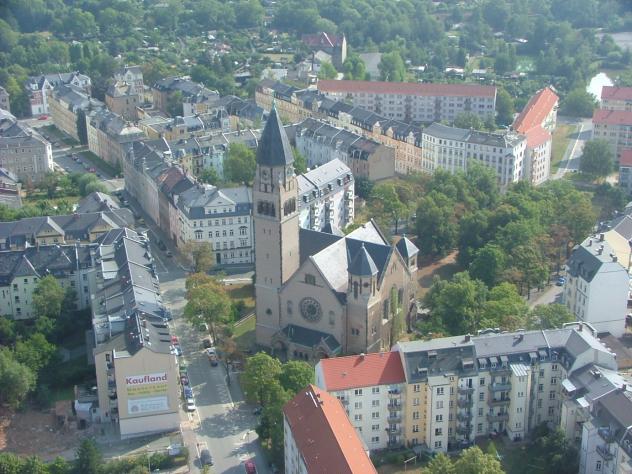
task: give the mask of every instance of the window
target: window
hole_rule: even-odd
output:
[[[412,432],[414,433],[418,433],[419,431],[419,425],[413,425],[412,428]]]
[[[549,395],[549,399],[552,400],[554,400],[556,398],[556,394],[555,391],[550,391]]]
[[[437,401],[436,404],[436,408],[439,409],[443,409],[443,401]]]
[[[418,398],[414,398],[413,401],[413,406],[419,406],[420,403],[420,399]]]
[[[305,283],[312,285],[316,285],[316,280],[315,276],[310,274],[306,274],[305,277]]]
[[[379,424],[375,424],[373,425],[372,426],[372,431],[379,431],[380,427],[380,425]]]
[[[380,436],[375,436],[371,438],[371,441],[374,443],[378,443],[380,438],[378,437]]]
[[[436,447],[437,449],[442,447],[442,441],[435,441],[434,445],[435,449]]]
[[[355,402],[354,406],[356,410],[357,409],[362,409],[362,402]]]
[[[520,398],[524,397],[524,392],[518,392],[517,394],[518,398]]]
[[[380,390],[379,387],[373,387],[372,389],[372,393],[375,394],[379,394]]]
[[[517,407],[516,413],[517,411],[517,413],[521,413],[523,412],[523,408],[521,407]]]
[[[477,431],[478,433],[482,433],[483,429],[483,425],[482,423],[478,423],[477,427]]]
[[[538,392],[542,392],[543,390],[543,384],[539,384],[538,387]]]
[[[442,422],[443,420],[443,418],[441,414],[437,414],[439,415],[436,415],[435,420],[436,418],[436,422]]]
[[[362,389],[355,389],[354,394],[357,396],[362,396],[363,392]]]
[[[436,428],[435,431],[435,436],[442,436],[442,428]]]
[[[419,418],[419,413],[420,412],[417,411],[413,412],[412,417],[414,420],[418,420]]]
[[[479,381],[479,385],[481,386],[485,386],[485,378],[480,378]]]
[[[380,412],[372,412],[372,419],[379,419],[380,417]]]
[[[437,387],[436,391],[437,393],[437,395],[444,395],[444,387]]]
[[[479,395],[479,399],[480,401],[484,401],[485,397],[485,393],[484,392],[480,392]]]
[[[558,369],[558,364],[552,364],[551,368],[552,368],[553,371],[557,371]]]
[[[413,391],[416,392],[420,392],[420,384],[414,384],[413,387]]]
[[[554,414],[554,407],[552,406],[548,408],[548,416],[553,416]]]
[[[360,421],[362,420],[362,416],[361,414],[358,414],[354,415],[354,420],[356,421]]]
[[[602,461],[597,459],[595,467],[595,471],[601,471],[602,465]]]
[[[542,407],[542,399],[538,399],[537,402],[537,407],[540,408]]]
[[[373,400],[372,403],[372,407],[379,407],[379,400]]]
[[[556,377],[552,377],[551,379],[551,383],[552,385],[556,385],[557,383],[557,379]]]

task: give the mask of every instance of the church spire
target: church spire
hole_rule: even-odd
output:
[[[276,110],[274,103],[270,113],[257,148],[256,160],[257,164],[270,167],[279,166],[284,167],[293,163],[293,155],[289,140],[282,124]]]

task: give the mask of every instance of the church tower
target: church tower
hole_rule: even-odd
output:
[[[256,339],[258,344],[270,346],[272,336],[280,329],[280,289],[299,268],[299,254],[298,184],[294,171],[292,150],[288,138],[274,106],[273,107],[259,142],[256,158],[256,172],[253,184],[253,209],[255,248]]]

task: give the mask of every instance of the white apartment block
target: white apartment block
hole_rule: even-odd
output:
[[[598,333],[608,332],[616,337],[621,337],[625,331],[625,325],[629,288],[629,273],[623,265],[629,262],[619,262],[617,254],[603,234],[599,234],[589,237],[574,249],[567,264],[567,278],[564,290],[564,299],[565,303],[578,320],[588,323],[594,327]]]
[[[385,82],[374,81],[320,80],[317,85],[319,91],[332,100],[349,101],[354,105],[382,115],[389,119],[427,123],[442,121],[452,122],[462,113],[471,113],[483,119],[495,115],[496,87],[473,84],[432,84]]]
[[[402,411],[404,407],[405,377],[398,354],[393,352],[382,352],[319,360],[315,368],[315,384],[335,397],[342,403],[353,426],[370,450],[390,448],[402,445]]]
[[[52,90],[63,85],[70,85],[83,91],[87,94],[90,94],[92,84],[91,80],[88,76],[75,72],[70,73],[62,73],[52,74],[30,77],[25,86],[28,93],[31,109],[31,115],[34,117],[49,113],[48,96]]]
[[[326,228],[336,228],[341,231],[348,225],[353,223],[354,217],[354,178],[349,167],[339,160],[334,159],[297,177],[299,201],[298,202],[300,227],[308,229],[321,231]]]
[[[624,150],[632,148],[632,111],[626,110],[616,110],[596,109],[593,114],[593,139],[602,139],[607,141],[610,145],[616,159],[619,159]]]
[[[422,138],[422,167],[425,172],[432,173],[438,169],[443,169],[452,173],[459,171],[466,171],[470,163],[475,162],[491,168],[496,173],[500,187],[505,188],[510,184],[525,179],[526,137],[512,133],[500,134],[462,129],[435,123],[423,129]]]

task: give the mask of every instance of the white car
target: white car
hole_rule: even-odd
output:
[[[189,412],[195,411],[196,410],[196,406],[195,402],[193,398],[189,398],[187,399],[186,400],[186,410]]]

